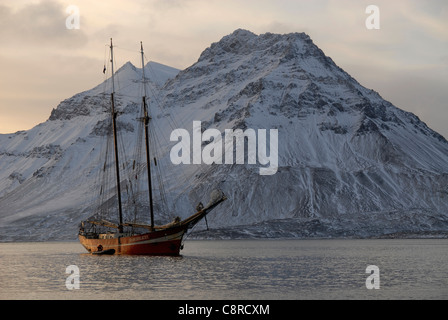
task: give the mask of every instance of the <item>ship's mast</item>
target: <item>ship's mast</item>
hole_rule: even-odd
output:
[[[113,48],[112,37],[110,44],[111,60],[112,83],[111,104],[111,110],[113,130],[115,156],[116,175],[117,183],[118,208],[119,210],[119,222],[118,229],[119,233],[123,233],[123,216],[122,207],[121,194],[120,179],[119,160],[118,156],[117,137],[117,132],[116,121],[117,113],[115,110],[115,100],[114,96],[115,92],[114,79],[114,75],[113,52]]]
[[[154,220],[153,197],[152,193],[151,170],[151,166],[149,144],[149,124],[150,118],[148,113],[148,109],[146,101],[146,92],[145,77],[144,54],[142,42],[141,43],[141,49],[142,71],[142,79],[144,90],[144,96],[142,97],[143,107],[143,117],[142,121],[144,122],[145,134],[146,155],[147,167],[148,182],[149,198],[150,212],[151,224],[151,228],[154,229]]]

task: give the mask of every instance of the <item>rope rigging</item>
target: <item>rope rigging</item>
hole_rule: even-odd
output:
[[[136,119],[137,125],[132,126],[137,130],[127,130],[126,123],[118,121],[125,107],[142,105],[142,97],[146,96],[146,102],[150,119],[148,125],[149,131],[148,135],[151,154],[150,162],[154,209],[155,215],[160,222],[173,221],[176,216],[175,198],[187,195],[190,191],[186,173],[180,169],[179,176],[167,176],[169,160],[169,154],[168,149],[171,143],[168,136],[159,134],[166,131],[167,125],[172,131],[180,127],[176,120],[171,114],[165,97],[161,98],[161,92],[157,85],[158,76],[151,66],[145,55],[142,55],[142,65],[148,73],[139,81],[132,81],[128,84],[122,85],[119,72],[115,74],[115,90],[111,89],[111,69],[104,67],[103,71],[104,75],[102,100],[101,105],[104,109],[106,117],[103,123],[104,128],[111,128],[110,109],[110,97],[107,92],[115,91],[116,107],[118,113],[117,124],[118,151],[121,159],[120,164],[122,190],[123,214],[124,222],[148,224],[149,202],[147,196],[148,189],[146,172],[147,168],[144,146],[145,115],[143,105]],[[101,141],[104,147],[100,151],[104,158],[99,166],[97,181],[99,186],[98,209],[94,216],[98,219],[116,223],[117,199],[115,187],[114,158],[113,133],[111,129],[104,129]],[[168,200],[166,183],[165,176],[177,182],[176,189],[181,191],[175,197],[172,193]],[[129,94],[129,87],[140,82],[140,97]],[[163,124],[150,118],[156,115],[162,115],[164,119]],[[105,67],[112,57],[105,53],[104,57]],[[114,46],[122,50],[139,52],[135,50],[130,50]],[[93,226],[97,229],[102,226]],[[114,55],[114,64],[116,60]],[[133,136],[130,131],[134,132]]]

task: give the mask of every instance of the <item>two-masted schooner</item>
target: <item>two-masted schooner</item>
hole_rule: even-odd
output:
[[[205,207],[201,204],[196,208],[197,212],[184,220],[177,217],[171,223],[158,226],[154,224],[154,211],[151,175],[151,154],[149,139],[149,131],[150,119],[146,94],[146,89],[142,99],[142,111],[143,117],[139,120],[143,122],[145,143],[149,204],[150,224],[125,221],[123,215],[122,192],[120,182],[120,163],[117,139],[117,113],[115,99],[113,43],[111,38],[110,47],[110,58],[112,73],[112,91],[110,95],[110,107],[111,123],[113,135],[115,176],[116,184],[115,192],[117,201],[116,212],[118,220],[115,222],[108,220],[93,217],[81,222],[79,233],[80,242],[91,254],[153,255],[165,255],[178,256],[182,247],[182,241],[186,232],[194,226],[213,209],[226,199],[223,193],[218,190],[212,192],[210,201]],[[142,71],[143,81],[145,81],[145,71],[143,46],[141,42]]]

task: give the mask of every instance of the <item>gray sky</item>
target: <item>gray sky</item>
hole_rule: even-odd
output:
[[[182,69],[193,64],[205,48],[238,28],[246,29],[258,34],[269,32],[275,33],[306,32],[325,53],[363,85],[378,92],[398,107],[416,114],[433,129],[448,138],[448,52],[448,2],[444,0],[312,0],[129,0],[125,1],[111,0],[0,0],[0,134],[29,129],[48,119],[51,111],[63,100],[77,93],[91,88],[104,80],[102,70],[109,40],[112,36],[116,45],[116,59],[119,66],[129,60],[139,67],[139,42],[143,40],[147,59]],[[380,8],[380,30],[368,30],[364,24],[367,18],[366,7],[373,4]],[[66,22],[72,12],[65,12],[71,4],[79,8],[79,29],[67,29]]]

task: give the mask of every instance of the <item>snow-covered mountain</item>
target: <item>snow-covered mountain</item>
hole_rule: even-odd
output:
[[[162,152],[158,159],[166,168],[165,184],[173,212],[182,217],[188,216],[199,201],[206,201],[211,189],[220,188],[229,198],[208,217],[208,227],[219,230],[197,233],[204,237],[364,237],[397,234],[448,234],[448,142],[412,114],[395,107],[375,92],[364,87],[340,68],[313,43],[309,36],[303,33],[257,35],[245,30],[237,30],[205,50],[195,64],[181,71],[154,63],[145,66],[152,89],[150,93],[152,122],[162,140]],[[98,86],[64,101],[53,111],[48,121],[30,130],[0,136],[0,240],[72,239],[76,237],[78,223],[91,214],[97,188],[95,179],[100,168],[101,141],[108,129],[106,125],[110,79]],[[270,176],[259,175],[259,164],[172,165],[168,154],[175,143],[169,140],[173,129],[182,128],[192,133],[193,121],[202,121],[202,130],[216,129],[223,133],[228,129],[278,129],[278,173]],[[125,145],[132,147],[134,143],[137,117],[142,94],[140,88],[141,70],[128,62],[116,72],[120,86],[117,96],[118,107],[121,112],[118,125]],[[169,215],[163,212],[160,216],[161,221]]]

